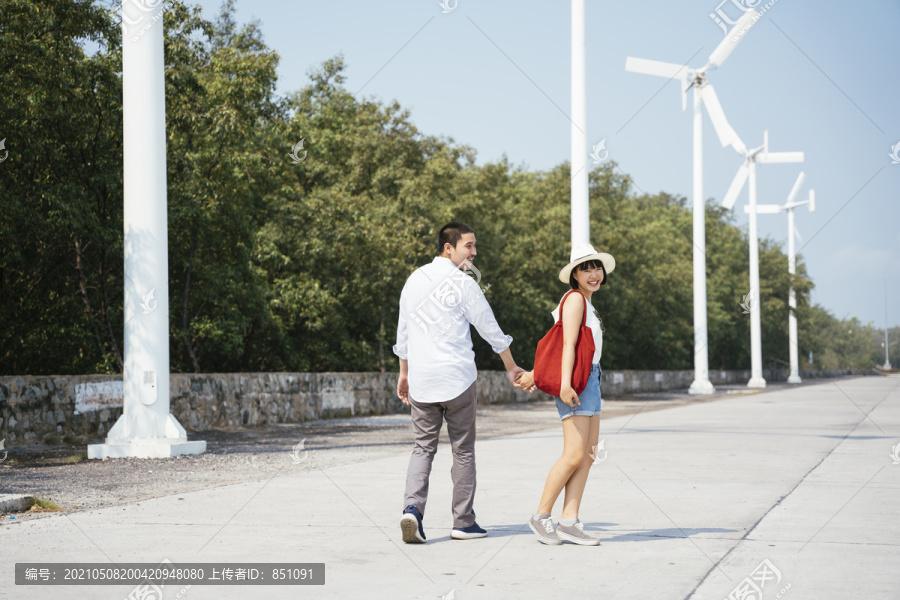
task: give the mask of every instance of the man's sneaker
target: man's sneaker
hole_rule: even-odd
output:
[[[576,524],[568,526],[561,523],[557,526],[556,533],[560,539],[572,542],[579,545],[586,545],[595,546],[600,545],[600,540],[584,533],[583,529],[583,525],[580,520],[576,520]]]
[[[406,543],[425,543],[426,539],[422,524],[422,517],[416,506],[410,505],[405,509],[400,523],[401,527],[403,541]]]
[[[537,535],[539,541],[544,544],[551,545],[560,545],[562,542],[554,529],[553,523],[550,515],[547,513],[546,518],[539,518],[543,515],[534,515],[529,522],[529,526],[533,532]]]
[[[476,523],[472,525],[464,528],[454,528],[451,532],[451,538],[456,539],[471,539],[485,537],[487,536],[487,531],[482,528]]]

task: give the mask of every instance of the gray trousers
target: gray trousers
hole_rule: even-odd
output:
[[[437,449],[442,422],[445,418],[453,456],[451,474],[453,489],[452,507],[454,528],[465,528],[475,523],[473,505],[476,486],[476,471],[474,449],[476,434],[476,384],[474,383],[458,397],[445,402],[431,403],[418,403],[410,396],[411,413],[415,439],[415,446],[410,459],[407,476],[404,507],[414,505],[424,517],[433,458]]]

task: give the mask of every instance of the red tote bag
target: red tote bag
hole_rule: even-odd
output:
[[[559,396],[561,389],[561,365],[564,343],[563,320],[563,305],[570,294],[575,293],[585,300],[585,309],[576,344],[574,366],[571,381],[571,385],[577,394],[582,394],[587,384],[591,370],[591,363],[595,349],[592,330],[586,325],[587,301],[577,290],[572,290],[565,295],[560,304],[559,311],[559,319],[537,345],[534,366],[534,379],[536,387],[549,395]]]

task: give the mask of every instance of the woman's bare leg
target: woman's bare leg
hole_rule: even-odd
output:
[[[591,428],[590,423],[592,417],[580,415],[575,415],[562,420],[564,439],[564,447],[562,455],[552,467],[547,478],[537,513],[542,514],[550,513],[559,495],[571,477],[583,464],[586,458],[590,460],[586,450],[590,449],[587,436]]]
[[[580,465],[571,475],[565,485],[565,495],[562,515],[563,519],[573,519],[578,517],[581,502],[590,468],[593,464],[593,459],[591,455],[594,451],[599,435],[599,414],[591,417],[582,417],[588,421],[586,434],[583,438],[585,445],[585,455]]]

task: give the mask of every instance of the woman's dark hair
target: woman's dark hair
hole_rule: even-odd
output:
[[[444,246],[448,243],[455,248],[457,244],[463,235],[469,233],[474,233],[474,230],[468,225],[463,222],[452,221],[441,228],[438,237],[438,255],[442,254],[444,250]]]
[[[578,289],[578,283],[575,277],[576,272],[593,268],[600,268],[603,273],[603,280],[601,281],[601,285],[605,285],[607,280],[607,274],[601,260],[590,260],[579,264],[571,271],[569,281],[570,288],[574,290]]]

